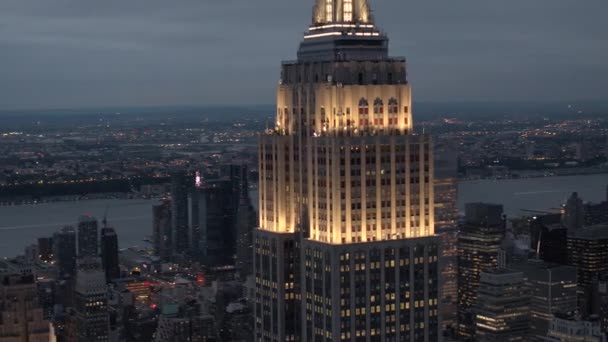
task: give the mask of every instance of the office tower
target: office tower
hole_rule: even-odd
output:
[[[236,225],[236,264],[235,264],[239,271],[240,279],[244,280],[248,276],[252,274],[253,270],[253,233],[254,229],[257,225],[257,214],[252,204],[247,190],[245,189],[240,196],[235,225]]]
[[[554,318],[552,319],[547,336],[545,341],[550,342],[607,342],[606,334],[601,331],[600,321],[596,318],[582,319],[571,313],[568,314],[556,314]]]
[[[73,227],[69,226],[65,226],[58,232],[54,233],[53,238],[54,258],[57,265],[59,277],[61,279],[69,278],[74,276],[76,271],[76,233]]]
[[[474,317],[470,307],[476,302],[481,272],[494,269],[498,266],[498,258],[501,242],[505,235],[505,220],[503,216],[503,209],[501,205],[480,203],[470,203],[465,205],[465,221],[460,230],[458,237],[458,322],[457,333],[462,338],[472,338],[474,331]]]
[[[99,258],[85,258],[79,260],[75,287],[74,308],[75,312],[74,323],[75,335],[78,342],[93,341],[108,341],[109,337],[109,313],[107,303],[107,292],[105,275]]]
[[[118,238],[116,233],[114,229],[110,227],[104,227],[101,231],[101,256],[102,264],[105,274],[106,279],[108,282],[116,278],[120,278],[120,273],[118,251]]]
[[[539,258],[547,262],[562,264],[567,264],[567,228],[561,224],[561,214],[548,214],[533,217],[530,222],[531,242],[531,248],[535,251]]]
[[[577,309],[576,282],[576,268],[569,266],[544,262],[540,260],[529,260],[528,262],[512,266],[512,269],[523,272],[527,290],[530,296],[530,330],[527,341],[545,341],[549,327],[555,313],[563,313],[572,312]]]
[[[279,341],[300,339],[306,341],[335,340],[438,340],[438,239],[434,234],[433,153],[429,136],[411,134],[412,126],[410,86],[406,78],[405,58],[388,56],[388,38],[375,25],[366,0],[316,0],[312,23],[299,48],[297,61],[283,62],[277,94],[276,126],[260,137],[259,166],[259,227],[254,234],[254,266],[256,282],[255,327],[256,340]]]
[[[562,222],[563,226],[567,228],[569,234],[583,227],[585,220],[585,216],[584,205],[582,199],[578,197],[578,193],[574,191],[571,195],[564,206],[562,214]]]
[[[5,342],[41,342],[50,340],[50,323],[43,316],[43,310],[38,301],[37,289],[33,275],[4,275],[1,280],[0,287],[0,341]]]
[[[171,175],[171,213],[172,231],[173,235],[172,240],[172,249],[173,255],[180,255],[188,252],[190,241],[189,235],[190,235],[189,229],[188,196],[192,185],[190,181],[190,178],[185,171],[179,171]]]
[[[218,180],[207,181],[193,192],[193,217],[198,218],[198,222],[193,222],[193,226],[198,226],[198,252],[201,262],[206,265],[212,267],[228,265],[234,265],[234,255],[236,247],[236,237],[233,233],[233,228],[236,217],[236,210],[232,207],[233,185],[230,179],[220,179]]]
[[[457,220],[458,216],[457,197],[457,152],[445,143],[434,148],[434,165],[435,175],[434,179],[435,213],[435,230],[440,237],[441,243],[439,258],[440,280],[440,301],[439,306],[442,329],[455,326],[457,315],[457,268],[458,251],[457,244],[458,229]]]
[[[98,257],[98,223],[96,218],[88,215],[84,215],[79,218],[78,223],[78,257]]]
[[[593,281],[603,273],[608,272],[608,225],[596,225],[569,232],[567,244],[568,250],[568,264],[577,268],[578,300],[579,308],[583,316],[589,315],[592,311],[591,297],[593,289]]]
[[[496,269],[488,271],[480,273],[480,282],[476,300],[472,310],[475,315],[475,341],[483,342],[506,341],[528,341],[529,319],[529,305],[530,299],[525,288],[523,273],[521,272],[503,269]]]
[[[154,254],[159,257],[163,261],[167,261],[171,259],[172,255],[172,245],[173,237],[172,230],[171,207],[171,201],[167,199],[162,199],[158,205],[153,206],[153,246]]]
[[[38,248],[40,262],[41,261],[49,263],[53,260],[53,242],[51,237],[42,237],[38,238]]]

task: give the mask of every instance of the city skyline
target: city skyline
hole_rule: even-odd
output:
[[[216,3],[190,1],[171,5],[158,1],[70,5],[63,1],[47,5],[37,1],[4,2],[0,7],[0,19],[4,23],[0,32],[0,47],[5,52],[0,59],[4,76],[1,81],[0,109],[88,107],[95,106],[177,105],[234,103],[239,104],[272,103],[273,89],[279,77],[271,61],[294,56],[295,41],[309,20],[308,2],[282,3],[275,0],[256,3],[235,1]],[[515,1],[495,4],[475,0],[452,6],[419,2],[373,2],[374,14],[383,31],[391,33],[393,50],[398,55],[406,55],[415,68],[411,68],[409,78],[417,84],[416,98],[423,101],[487,100],[500,101],[601,99],[608,82],[608,69],[602,62],[608,55],[605,41],[608,34],[604,28],[602,15],[608,7],[603,1],[589,1],[583,6],[563,0],[533,2]]]

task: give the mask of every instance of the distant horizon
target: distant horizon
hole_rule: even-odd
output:
[[[297,47],[310,23],[314,0],[291,2],[275,0],[256,2],[240,0],[214,2],[191,0],[170,3],[162,0],[107,1],[91,3],[76,3],[65,0],[0,1],[0,71],[0,109],[89,108],[115,103],[111,106],[157,106],[205,103],[273,103],[282,60],[294,59]],[[608,85],[608,31],[605,24],[608,2],[604,0],[589,0],[582,3],[565,0],[551,0],[492,2],[484,0],[470,0],[456,4],[424,1],[376,1],[369,1],[375,23],[390,38],[389,55],[406,57],[408,78],[413,87],[413,99],[425,101],[474,101],[485,98],[491,101],[548,101],[565,98],[603,99]]]
[[[237,108],[241,109],[267,107],[275,107],[275,103],[259,103],[241,104],[219,103],[201,103],[197,104],[190,104],[142,105],[102,105],[80,106],[37,107],[26,107],[10,108],[6,109],[0,108],[0,116],[5,114],[16,113],[30,113],[66,111],[67,112],[91,111],[140,110],[146,111],[173,110],[206,109],[215,109],[220,108],[224,109]],[[608,99],[572,99],[574,100],[518,101],[465,100],[453,101],[446,100],[428,101],[413,101],[413,110],[417,106],[446,106],[450,105],[459,106],[497,106],[501,105],[516,106],[541,106],[545,105],[556,106],[594,106],[607,107],[602,109],[608,110]]]

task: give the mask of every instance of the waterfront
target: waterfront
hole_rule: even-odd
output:
[[[37,237],[49,236],[64,225],[75,225],[78,217],[83,214],[94,215],[101,221],[107,206],[108,210],[108,224],[116,229],[121,248],[137,245],[146,247],[147,243],[142,240],[151,234],[152,226],[152,206],[158,200],[148,200],[105,199],[101,200],[93,200],[46,203],[34,205],[0,206],[0,257],[13,256],[22,252],[25,246],[35,242]],[[506,214],[511,218],[527,214],[519,209],[550,211],[559,206],[571,192],[577,191],[585,201],[598,202],[606,199],[607,174],[585,175],[519,179],[491,180],[478,180],[464,181],[459,184],[459,207],[462,212],[466,202],[488,202],[504,204]],[[252,198],[257,201],[257,193],[252,193]]]

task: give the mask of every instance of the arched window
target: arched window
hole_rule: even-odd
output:
[[[398,103],[396,99],[395,98],[391,98],[388,102],[388,107],[389,105],[388,112],[390,114],[397,114],[398,112]]]
[[[359,101],[358,114],[359,112],[359,126],[365,126],[369,125],[369,121],[368,117],[369,109],[368,101],[364,98],[361,98]]]
[[[359,113],[360,115],[364,115],[369,113],[369,107],[368,102],[365,98],[361,98],[359,101]]]
[[[383,103],[381,99],[380,98],[376,98],[374,101],[374,114],[383,114]]]

